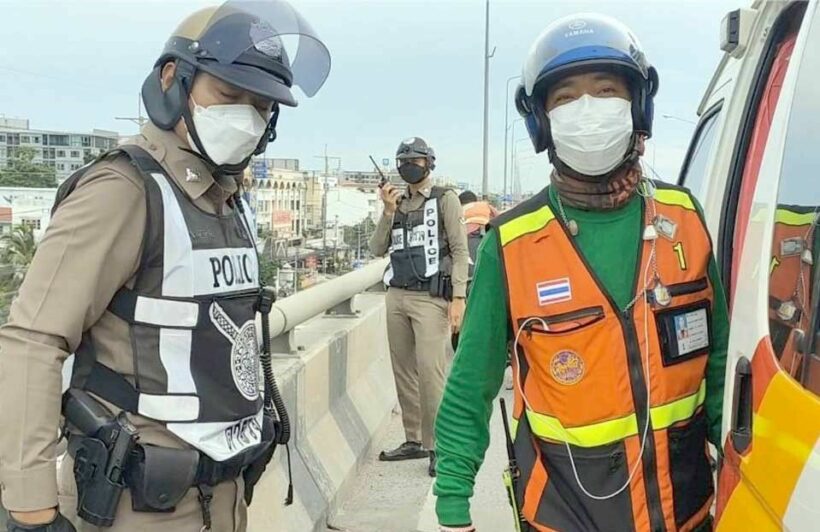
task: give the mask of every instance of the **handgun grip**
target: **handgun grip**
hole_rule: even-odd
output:
[[[83,434],[90,437],[97,435],[100,430],[110,424],[113,418],[113,414],[105,407],[83,390],[75,388],[70,388],[63,394],[63,406],[62,411],[65,418],[68,423],[76,428]]]

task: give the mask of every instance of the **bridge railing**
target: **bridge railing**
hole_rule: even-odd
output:
[[[300,346],[295,343],[294,328],[321,314],[340,316],[356,316],[352,302],[361,293],[382,285],[382,278],[389,259],[385,258],[371,262],[362,268],[327,281],[278,301],[274,304],[269,317],[272,351],[279,354],[293,354],[298,352]]]

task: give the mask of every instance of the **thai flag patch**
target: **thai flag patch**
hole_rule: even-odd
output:
[[[571,287],[569,278],[562,278],[562,279],[540,282],[536,286],[539,305],[543,306],[564,301],[568,301],[572,299]]]

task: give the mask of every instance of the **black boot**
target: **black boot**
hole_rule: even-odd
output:
[[[395,449],[382,451],[379,456],[379,461],[396,461],[417,459],[421,459],[428,456],[428,451],[424,449],[421,443],[407,441]]]
[[[430,477],[436,477],[436,468],[437,460],[435,451],[429,451],[429,458],[428,473]]]

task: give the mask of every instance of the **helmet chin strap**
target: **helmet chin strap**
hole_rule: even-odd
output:
[[[632,138],[626,155],[623,159],[615,168],[604,174],[593,176],[583,174],[575,170],[562,161],[557,155],[553,143],[549,142],[548,151],[549,160],[559,174],[576,180],[593,183],[599,183],[609,181],[621,173],[626,169],[630,168],[636,164],[641,156],[638,139],[639,135],[637,132],[633,132]]]

